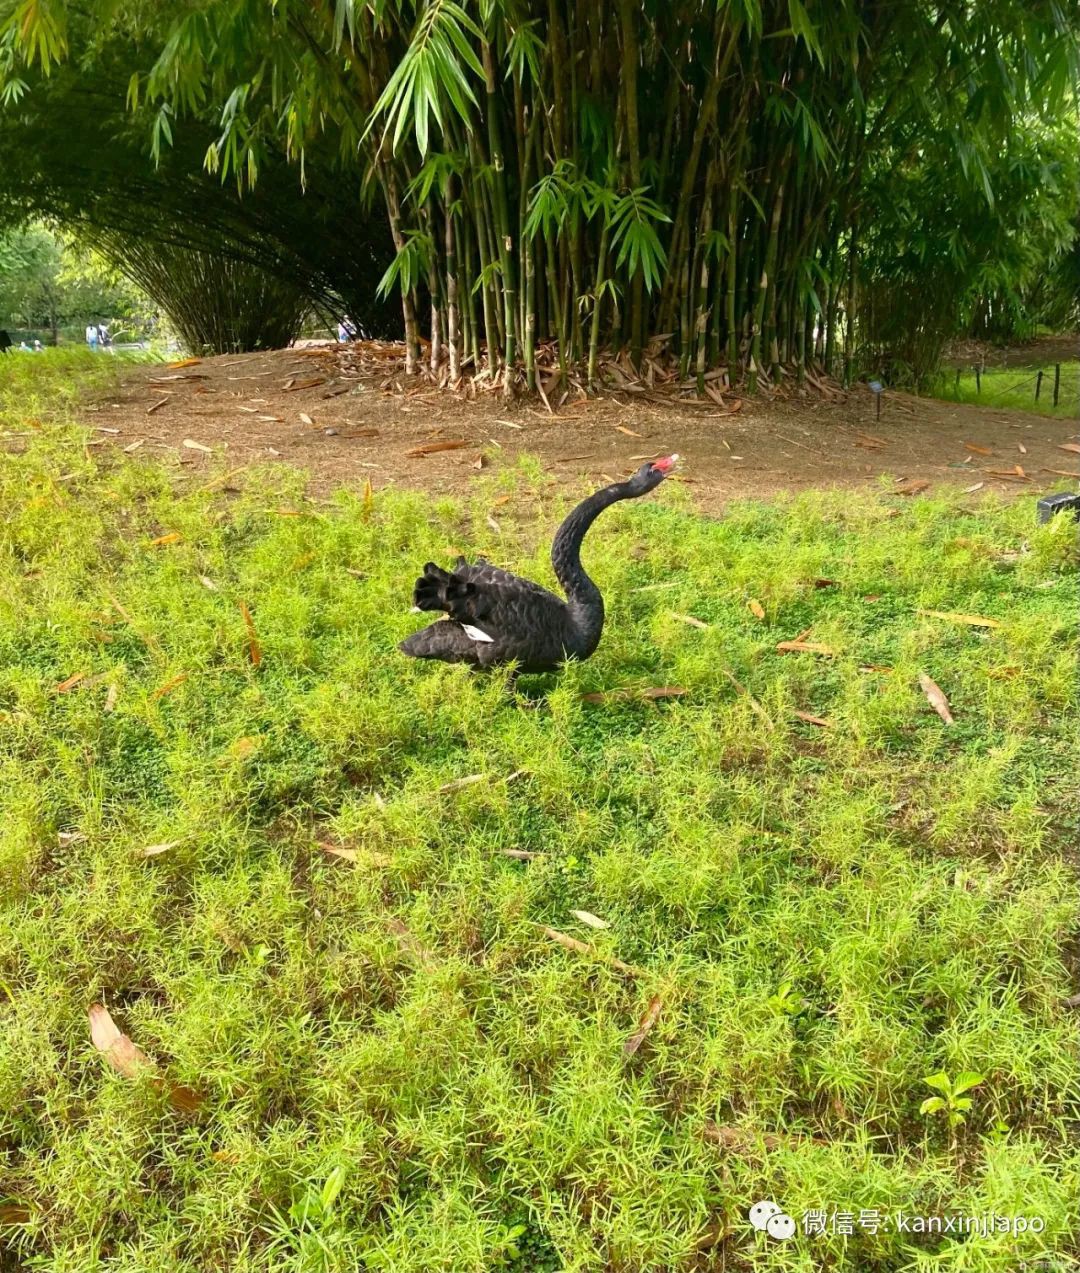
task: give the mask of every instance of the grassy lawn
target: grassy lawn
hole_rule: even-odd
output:
[[[1076,418],[1080,413],[1080,361],[1060,363],[1059,401],[1056,409],[1053,404],[1054,365],[1044,366],[1039,398],[1035,398],[1038,367],[1013,366],[1001,368],[987,368],[977,377],[974,368],[945,369],[933,387],[933,395],[942,399],[998,408],[1030,411],[1057,418]]]
[[[423,561],[479,551],[550,584],[550,532],[575,497],[526,463],[460,504],[400,491],[306,503],[299,474],[275,468],[222,483],[92,447],[66,417],[73,374],[111,375],[100,359],[0,364],[6,430],[30,432],[25,453],[0,460],[0,1268],[69,1271],[305,1270],[482,1273],[492,1270],[996,1270],[1077,1248],[1079,1065],[1071,951],[1077,912],[1076,524],[1035,527],[1033,503],[844,494],[735,505],[722,521],[695,516],[682,487],[604,514],[583,554],[608,599],[608,629],[595,659],[508,697],[502,680],[403,659],[393,645],[421,621],[408,613],[410,583]],[[1045,1233],[929,1236],[854,1223],[852,1234],[803,1235],[804,1211],[1040,1216]],[[775,1199],[801,1227],[787,1243],[753,1231],[745,1213],[757,1199]],[[937,1073],[980,1076],[955,1110],[921,1109]],[[98,1002],[132,1043],[96,1050],[87,1011]],[[941,686],[956,719],[946,726],[919,687],[920,672]],[[830,653],[776,651],[804,630]],[[997,620],[991,628],[924,613],[932,610]],[[685,695],[650,701],[636,690],[677,686]],[[634,1053],[627,1046],[644,1014],[656,1018]]]

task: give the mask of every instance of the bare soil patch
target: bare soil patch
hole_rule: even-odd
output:
[[[964,488],[1034,493],[1073,487],[1069,477],[1080,477],[1080,454],[1061,448],[1080,439],[1080,422],[886,393],[878,420],[872,395],[864,386],[846,393],[788,388],[750,401],[726,390],[718,401],[655,385],[633,392],[622,386],[589,399],[575,395],[549,410],[536,398],[506,404],[496,392],[460,395],[427,382],[412,385],[401,373],[397,348],[369,342],[347,347],[323,346],[203,359],[185,365],[132,367],[118,392],[89,404],[89,423],[119,448],[173,455],[178,463],[197,472],[223,453],[230,469],[275,459],[307,470],[313,495],[370,480],[375,488],[393,484],[437,492],[458,492],[524,453],[535,454],[556,478],[606,481],[634,469],[644,458],[678,451],[686,459],[682,475],[704,511],[715,511],[729,499],[814,487],[852,488],[893,483],[910,494],[943,483]]]

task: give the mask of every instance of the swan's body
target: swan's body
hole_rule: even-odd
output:
[[[604,604],[599,590],[582,568],[579,552],[583,538],[597,516],[612,503],[646,494],[660,484],[673,467],[676,455],[643,466],[627,481],[603,488],[578,505],[561,525],[552,546],[552,564],[568,598],[564,601],[548,590],[479,559],[474,565],[460,558],[451,573],[429,562],[414,588],[414,606],[420,610],[445,612],[447,618],[423,628],[398,646],[408,656],[467,664],[482,670],[514,662],[522,673],[555,671],[567,658],[587,659],[598,646],[604,624]]]

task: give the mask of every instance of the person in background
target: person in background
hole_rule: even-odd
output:
[[[30,347],[25,340],[21,340],[19,347],[19,352],[32,352]]]
[[[102,347],[109,347],[113,344],[111,334],[107,325],[103,323],[98,326],[99,333],[99,337]]]
[[[348,315],[345,315],[339,323],[337,329],[337,335],[339,343],[344,343],[356,339],[356,332],[355,327]]]
[[[13,343],[7,330],[0,328],[0,354],[6,354],[11,347]]]
[[[90,349],[96,350],[98,346],[99,336],[98,326],[92,323],[87,325],[85,334],[86,338],[86,342]]]
[[[37,353],[40,352],[44,352],[44,347],[39,339],[35,339],[33,343],[33,352]]]

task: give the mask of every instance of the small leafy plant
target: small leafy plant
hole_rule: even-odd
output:
[[[944,1113],[951,1128],[955,1128],[964,1122],[966,1112],[972,1108],[972,1099],[962,1094],[984,1082],[984,1076],[973,1072],[964,1072],[958,1075],[955,1080],[950,1080],[944,1071],[926,1077],[924,1081],[942,1094],[926,1098],[920,1106],[920,1114],[931,1114]]]

